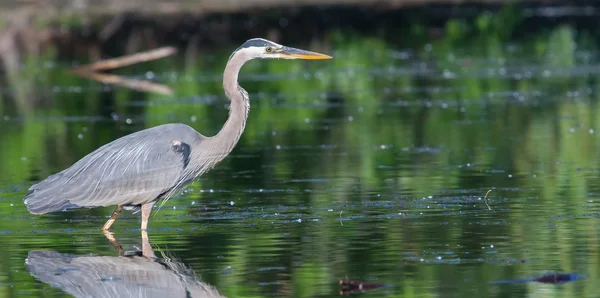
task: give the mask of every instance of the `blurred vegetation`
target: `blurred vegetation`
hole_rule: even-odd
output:
[[[473,19],[449,19],[436,38],[425,22],[398,30],[402,40],[392,41],[346,29],[326,31],[323,41],[293,45],[333,54],[335,60],[319,62],[287,61],[252,62],[244,68],[239,82],[250,93],[252,109],[245,133],[231,156],[197,182],[182,197],[167,204],[177,209],[164,210],[151,220],[151,240],[159,246],[168,247],[227,297],[261,297],[276,293],[298,297],[330,296],[337,278],[363,279],[392,284],[396,287],[371,294],[389,297],[522,297],[540,295],[547,297],[593,297],[597,294],[599,229],[596,223],[598,211],[600,123],[597,119],[598,36],[569,22],[524,30],[524,18],[520,10],[509,7],[496,13],[484,13]],[[95,231],[112,210],[98,209],[32,217],[20,202],[30,184],[66,167],[103,144],[133,131],[169,122],[185,122],[206,135],[217,133],[227,115],[220,76],[230,53],[239,45],[232,44],[217,48],[187,48],[181,56],[116,71],[123,75],[151,78],[175,89],[173,97],[113,88],[73,76],[68,71],[72,59],[51,46],[36,56],[22,57],[21,67],[11,72],[8,86],[1,88],[0,127],[0,236],[4,244],[0,249],[0,297],[41,296],[52,288],[34,281],[22,267],[28,249],[51,249],[80,254],[109,254],[110,245]],[[531,284],[508,286],[487,285],[487,281],[532,276],[550,270],[587,274],[590,281],[553,288]],[[116,227],[128,237],[137,237],[135,216],[125,216]],[[243,211],[254,208],[280,213],[284,220],[271,216],[243,217]],[[477,199],[492,187],[490,213]],[[284,190],[259,194],[257,190]],[[236,207],[221,207],[232,200]],[[279,267],[284,270],[258,270]]]

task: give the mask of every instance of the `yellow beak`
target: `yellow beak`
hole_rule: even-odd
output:
[[[283,48],[279,53],[281,58],[288,59],[298,59],[313,60],[317,60],[332,59],[333,57],[324,54],[308,51],[290,47],[283,47]]]

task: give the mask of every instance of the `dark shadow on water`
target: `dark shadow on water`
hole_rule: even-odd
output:
[[[575,273],[548,273],[548,274],[534,278],[527,279],[505,280],[492,281],[490,284],[500,284],[519,283],[536,282],[550,284],[561,284],[574,281],[585,278],[586,276]]]
[[[381,284],[377,283],[372,283],[360,281],[350,280],[340,280],[339,284],[340,286],[340,295],[345,295],[347,296],[353,294],[361,293],[385,287],[390,287],[390,285]]]
[[[36,279],[76,297],[224,297],[211,285],[201,282],[193,271],[186,265],[167,253],[161,252],[163,257],[149,257],[145,256],[148,252],[137,252],[133,254],[120,253],[120,256],[80,256],[60,253],[55,251],[32,250],[28,254],[25,263],[27,269]],[[151,248],[147,237],[143,237],[143,247]]]

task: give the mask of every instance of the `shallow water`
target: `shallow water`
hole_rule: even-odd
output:
[[[123,296],[151,295],[151,289],[176,295],[197,294],[208,284],[226,297],[328,297],[340,295],[339,281],[347,279],[387,285],[358,295],[370,297],[597,297],[600,196],[597,90],[599,59],[590,37],[569,26],[558,26],[527,39],[495,41],[485,33],[472,43],[451,43],[451,37],[426,43],[410,42],[400,45],[372,37],[332,38],[321,51],[333,53],[335,60],[314,62],[268,61],[253,62],[244,69],[239,83],[250,92],[252,106],[248,126],[238,146],[226,160],[152,214],[148,238],[162,264],[131,256],[123,259],[99,230],[112,211],[110,207],[34,216],[29,214],[21,201],[29,185],[68,166],[97,147],[127,133],[167,122],[185,122],[208,136],[217,132],[228,113],[220,85],[220,73],[234,45],[215,51],[226,53],[185,68],[179,58],[133,67],[128,76],[151,77],[174,88],[175,96],[147,94],[106,86],[64,74],[70,62],[52,60],[32,78],[26,93],[34,97],[35,107],[25,110],[9,103],[3,105],[0,132],[0,250],[0,296],[32,297],[106,294],[115,289]],[[138,216],[125,212],[113,227],[117,241],[128,254],[143,248]],[[497,281],[530,279],[550,272],[579,274],[583,278],[561,285],[537,283],[501,283]],[[5,94],[17,94],[18,86],[10,85],[1,90]],[[177,280],[163,285],[153,278]]]

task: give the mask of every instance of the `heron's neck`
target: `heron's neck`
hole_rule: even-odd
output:
[[[238,83],[238,74],[242,66],[247,59],[241,55],[234,55],[228,62],[224,71],[223,84],[226,95],[230,101],[230,106],[229,117],[218,134],[211,138],[213,142],[213,148],[217,149],[224,154],[228,154],[235,146],[239,140],[245,127],[250,107],[247,93]]]

